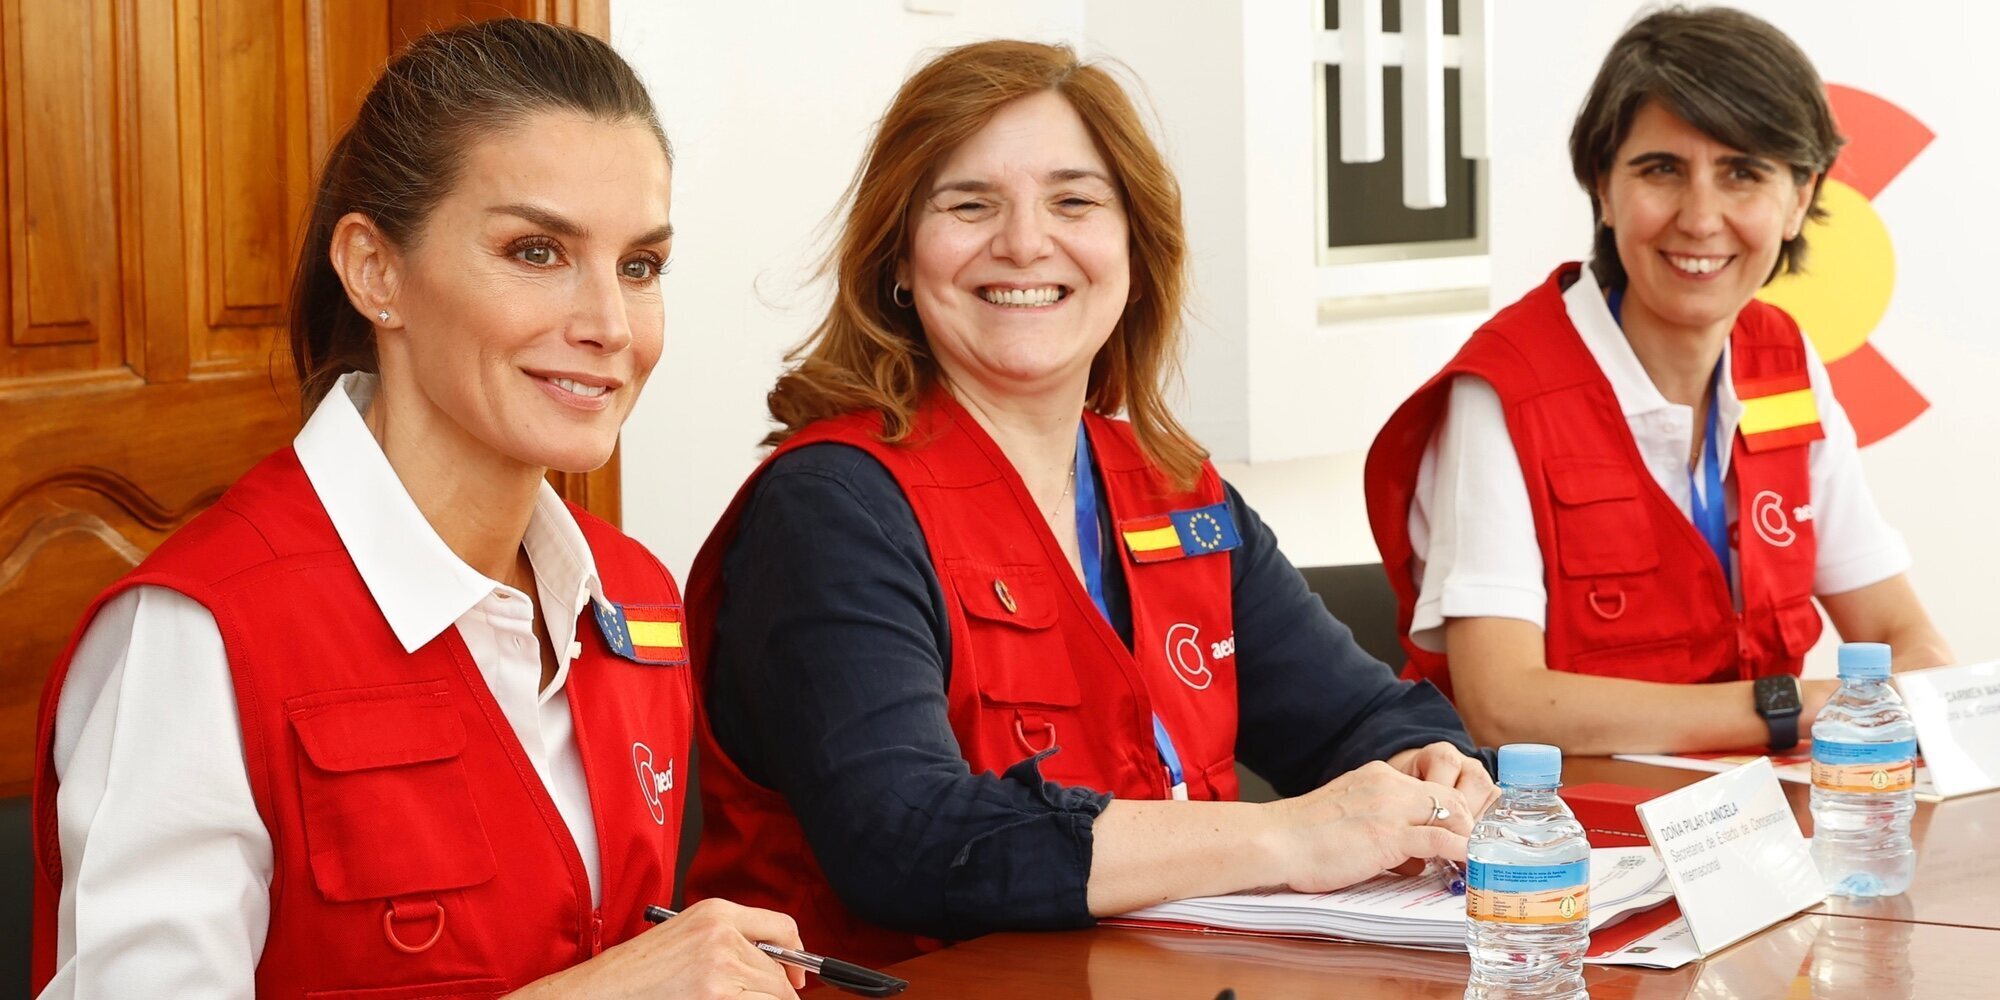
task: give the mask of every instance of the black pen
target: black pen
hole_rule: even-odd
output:
[[[765,942],[754,942],[756,948],[779,962],[800,968],[819,976],[824,982],[841,990],[866,996],[889,996],[900,993],[908,987],[907,981],[840,960],[785,948]],[[644,912],[645,919],[653,923],[660,923],[678,915],[677,911],[655,905],[648,905]]]

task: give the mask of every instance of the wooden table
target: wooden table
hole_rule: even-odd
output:
[[[1908,894],[1868,903],[1831,902],[1789,919],[1699,963],[1671,971],[1587,966],[1586,977],[1593,1000],[1639,1000],[1643,998],[1811,998],[1815,1000],[1946,1000],[2000,997],[2000,825],[2000,793],[1919,807],[1913,830],[1919,845],[1918,874]],[[1234,988],[1240,1000],[1319,997],[1372,998],[1461,998],[1469,969],[1465,955],[1368,945],[1100,927],[1086,932],[994,934],[899,964],[892,970],[912,984],[905,998],[981,998],[1211,1000],[1224,988]],[[1600,759],[1575,759],[1565,769],[1566,783],[1602,781],[1671,789],[1702,779],[1706,774]],[[1811,831],[1805,787],[1787,784],[1786,791],[1803,828]],[[843,995],[821,987],[808,993],[816,999]]]
[[[995,934],[899,964],[893,970],[912,984],[905,998],[1083,1000],[1212,1000],[1224,987],[1236,989],[1238,1000],[1462,998],[1469,969],[1466,955],[1375,946],[1113,928],[1076,932]],[[1589,966],[1585,974],[1592,1000],[1811,997],[1815,1000],[1992,999],[2000,964],[2000,934],[1986,930],[1809,913],[1792,919],[1704,962],[1669,971]],[[822,988],[809,995],[817,999],[842,995]]]

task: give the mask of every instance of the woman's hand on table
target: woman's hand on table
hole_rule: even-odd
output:
[[[1465,755],[1457,746],[1440,740],[1425,746],[1402,751],[1388,758],[1388,763],[1397,770],[1421,780],[1450,787],[1458,791],[1471,807],[1470,818],[1475,821],[1499,796],[1499,790],[1481,760]]]
[[[1350,885],[1392,869],[1412,874],[1433,856],[1463,861],[1473,818],[1468,797],[1452,786],[1419,779],[1379,760],[1356,769],[1305,795],[1266,804],[1269,833],[1266,842],[1283,883],[1298,892],[1322,892]],[[1433,822],[1435,808],[1447,810],[1447,818]]]
[[[773,1000],[796,1000],[796,991],[804,986],[804,971],[779,964],[754,946],[759,941],[803,951],[795,922],[784,914],[746,907],[716,898],[695,903],[677,916],[607,950],[591,960],[540,981],[512,996],[540,1000],[544,997],[651,998],[670,997],[679,1000],[719,1000],[723,998],[769,998]]]

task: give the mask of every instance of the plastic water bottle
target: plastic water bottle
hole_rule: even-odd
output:
[[[1510,743],[1499,750],[1500,798],[1479,820],[1471,833],[1467,874],[1467,944],[1471,959],[1471,976],[1465,995],[1468,1000],[1513,1000],[1517,998],[1587,998],[1581,962],[1588,945],[1589,846],[1584,829],[1558,794],[1562,754],[1556,746]]]
[[[1892,655],[1888,646],[1877,643],[1847,643],[1838,648],[1838,669],[1841,686],[1813,722],[1811,811],[1814,819],[1813,856],[1831,894],[1854,897],[1891,896],[1905,892],[1913,877],[1916,856],[1910,830],[1914,807],[1914,766],[1917,749],[1914,726],[1898,695],[1887,683]]]

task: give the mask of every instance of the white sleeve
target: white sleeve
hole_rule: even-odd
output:
[[[214,619],[200,603],[166,588],[139,587],[118,596],[100,610],[77,647],[57,705],[53,752],[58,779],[57,822],[63,873],[57,918],[56,973],[41,998],[63,1000],[80,997],[163,996],[198,998],[250,998],[269,920],[268,890],[273,871],[272,844],[251,795],[227,655]]]
[[[1421,649],[1443,651],[1443,628],[1446,618],[1493,617],[1520,619],[1545,628],[1547,601],[1542,560],[1526,485],[1497,394],[1487,380],[1463,374],[1451,382],[1447,409],[1421,460],[1409,520],[1420,590],[1411,625],[1411,638]]]
[[[1830,379],[1816,352],[1807,350],[1808,372],[1825,436],[1809,446],[1809,471],[1817,548],[1813,590],[1820,595],[1845,593],[1907,572],[1913,560],[1902,538],[1882,517],[1863,474],[1855,429],[1832,391]]]

